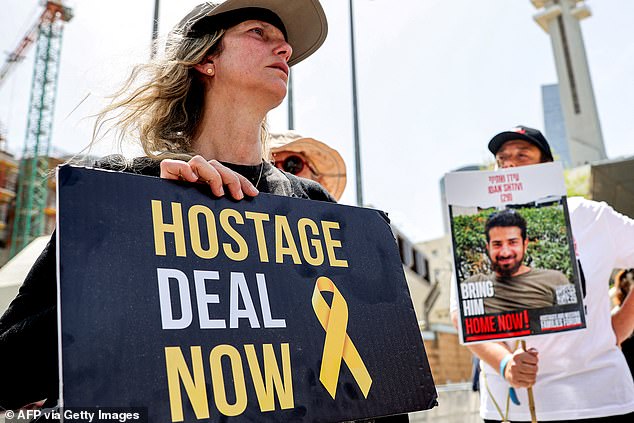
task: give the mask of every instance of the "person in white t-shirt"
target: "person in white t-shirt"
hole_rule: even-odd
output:
[[[480,386],[481,400],[480,413],[485,422],[510,421],[514,423],[531,421],[526,388],[516,390],[520,405],[511,404],[506,414],[506,407],[509,387],[522,388],[532,387],[538,421],[623,422],[634,422],[634,383],[618,344],[631,335],[634,329],[634,296],[628,296],[619,311],[611,315],[608,288],[609,277],[614,268],[634,267],[634,220],[617,212],[605,203],[574,197],[568,199],[571,226],[580,266],[587,326],[586,330],[528,337],[526,350],[515,347],[516,342],[492,342],[468,345],[469,349],[482,360]],[[522,125],[494,136],[487,147],[494,154],[498,168],[515,167],[553,161],[553,157],[548,143],[540,131]],[[454,284],[452,284],[451,309],[453,321],[457,324],[458,303]]]

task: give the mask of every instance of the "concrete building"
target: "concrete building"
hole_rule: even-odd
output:
[[[447,384],[470,381],[472,373],[472,355],[468,349],[460,344],[457,330],[453,327],[449,310],[450,285],[452,280],[453,266],[451,238],[448,234],[440,238],[415,244],[417,248],[428,258],[429,277],[432,288],[424,302],[424,320],[427,324],[423,333],[431,367],[437,384]]]
[[[541,85],[542,103],[545,135],[552,149],[556,160],[561,161],[565,168],[570,168],[572,164],[566,131],[565,121],[561,104],[558,84]]]
[[[578,166],[607,158],[604,144],[587,59],[579,21],[590,16],[591,12],[582,0],[530,0],[539,11],[533,16],[535,20],[544,31],[550,35],[558,77],[561,102],[565,123],[572,166]]]
[[[477,392],[472,391],[472,356],[467,348],[459,344],[457,331],[451,323],[449,312],[449,288],[452,272],[452,252],[450,235],[441,238],[411,245],[405,240],[399,241],[399,246],[407,246],[425,259],[426,277],[423,281],[421,276],[404,264],[405,272],[424,340],[426,351],[438,393],[438,406],[430,410],[409,414],[409,421],[413,423],[430,423],[434,422],[457,423],[478,423],[482,421],[479,415],[479,396]]]
[[[445,175],[440,180],[439,184],[440,188],[441,208],[442,208],[443,224],[444,231],[446,234],[451,232],[451,226],[448,207],[445,190]],[[450,172],[467,171],[475,171],[482,170],[486,169],[486,165],[477,165],[466,165],[456,169],[455,169]]]
[[[615,210],[630,217],[634,217],[634,156],[631,157],[608,160],[592,164],[590,168],[590,179],[589,188],[592,199],[598,201],[604,201],[611,205]]]
[[[470,382],[472,369],[472,356],[468,349],[460,345],[457,331],[452,325],[449,310],[449,285],[452,273],[451,246],[451,238],[447,236],[436,240],[415,244],[410,241],[396,228],[392,227],[399,246],[405,274],[424,343],[431,370],[436,384],[441,385]]]
[[[19,171],[20,161],[11,154],[0,149],[0,268],[10,259],[9,254],[11,243],[15,210],[15,199],[17,194],[19,178]],[[68,158],[47,157],[49,172],[46,183],[47,189],[47,202],[44,212],[44,233],[41,235],[51,234],[55,228],[56,224],[56,179],[54,173],[55,168],[65,162]]]
[[[0,266],[6,262],[8,258],[8,246],[10,234],[10,229],[17,186],[17,179],[19,167],[18,162],[10,153],[0,150]]]

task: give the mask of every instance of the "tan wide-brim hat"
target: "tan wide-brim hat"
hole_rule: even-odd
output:
[[[283,26],[281,30],[294,51],[287,65],[292,66],[308,57],[322,45],[326,37],[328,30],[327,20],[319,0],[227,0],[223,2],[206,2],[198,5],[182,19],[175,29],[185,36],[196,36],[201,33],[207,33],[221,28],[226,29],[245,20],[254,19],[269,21],[279,27],[280,20]],[[262,13],[262,9],[271,12],[275,15],[271,18],[270,13]]]
[[[345,188],[347,179],[345,162],[340,154],[334,149],[322,142],[312,138],[306,138],[292,131],[280,134],[269,134],[269,148],[274,160],[277,153],[285,152],[301,154],[307,160],[319,179],[321,183],[335,199],[339,200]]]

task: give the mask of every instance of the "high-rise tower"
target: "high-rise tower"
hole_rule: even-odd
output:
[[[539,11],[533,16],[536,21],[551,37],[552,46],[558,75],[561,104],[563,111],[572,166],[577,166],[607,158],[604,145],[588,64],[579,21],[591,15],[590,11],[583,0],[530,0]]]
[[[564,117],[561,105],[560,92],[558,84],[541,85],[543,114],[544,120],[544,131],[552,150],[556,160],[560,160],[566,169],[572,167],[572,161],[570,155],[570,149],[568,144]]]

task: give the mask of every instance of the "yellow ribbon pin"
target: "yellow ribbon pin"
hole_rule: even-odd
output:
[[[347,302],[331,280],[324,276],[317,278],[312,298],[313,309],[320,323],[326,332],[319,379],[334,400],[339,376],[342,357],[366,399],[372,384],[372,380],[360,355],[347,333],[348,313]],[[331,292],[333,296],[331,308],[327,303],[320,292]]]

